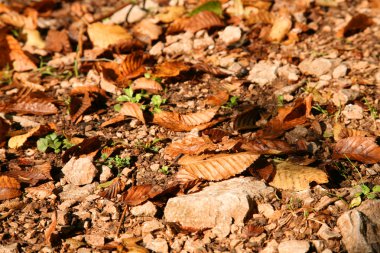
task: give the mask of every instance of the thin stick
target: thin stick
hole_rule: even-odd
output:
[[[121,217],[120,220],[118,228],[117,227],[116,237],[119,237],[120,230],[122,225],[124,221],[124,219],[128,210],[128,205],[126,205],[124,209]]]

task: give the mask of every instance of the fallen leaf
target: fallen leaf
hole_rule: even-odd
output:
[[[243,143],[241,146],[242,149],[248,151],[259,154],[286,154],[294,152],[294,150],[287,142],[280,140],[271,140],[259,139],[255,139],[253,140],[246,140],[241,142]]]
[[[125,120],[127,118],[123,115],[118,115],[110,119],[103,122],[100,126],[101,127],[106,127],[114,124],[119,123]]]
[[[189,156],[187,155],[181,158],[178,162],[181,166],[181,170],[185,170],[191,175],[197,178],[202,178],[208,180],[217,181],[229,178],[237,174],[242,172],[256,160],[258,159],[260,155],[247,152],[241,152],[243,153],[227,154],[206,155],[194,156]]]
[[[354,129],[349,128],[345,128],[342,124],[338,123],[336,123],[333,128],[333,133],[335,142],[348,137],[354,137],[356,136],[363,137],[371,135],[368,132]]]
[[[56,210],[54,210],[51,217],[51,223],[47,229],[46,228],[44,235],[45,233],[45,243],[49,245],[51,245],[51,236],[56,229],[57,223],[57,214]]]
[[[98,22],[91,24],[88,27],[87,32],[92,43],[93,43],[94,47],[107,48],[112,45],[118,44],[119,43],[123,41],[127,41],[132,39],[132,37],[125,28],[122,27],[118,25],[105,24]]]
[[[183,6],[166,6],[160,9],[160,13],[156,15],[156,19],[157,17],[161,22],[166,23],[170,23],[174,21],[180,17],[185,13],[185,10]]]
[[[223,137],[229,136],[230,134],[226,131],[219,129],[207,129],[202,132],[202,135],[207,135],[214,143],[222,141]]]
[[[257,226],[253,224],[249,224],[243,227],[242,232],[245,236],[249,238],[252,237],[256,237],[263,233],[265,230],[263,226]]]
[[[256,122],[261,119],[261,114],[260,116],[261,111],[259,108],[255,107],[254,107],[236,116],[233,121],[233,126],[234,130],[247,130],[255,128],[257,128]]]
[[[147,184],[145,185],[141,185],[133,186],[126,192],[122,195],[122,199],[123,203],[124,203],[131,206],[135,206],[140,204],[144,202],[149,199],[153,198],[159,194],[163,192],[163,188],[159,186],[155,185]]]
[[[25,183],[30,183],[28,184],[34,185],[38,183],[40,181],[49,179],[52,180],[51,173],[50,175],[51,167],[50,162],[46,162],[38,165],[34,165],[32,168],[24,170],[10,170],[6,172],[2,173],[3,174],[18,179],[18,181]]]
[[[174,141],[165,148],[165,154],[169,155],[170,157],[174,158],[181,154],[185,154],[192,155],[199,154],[207,150],[212,150],[216,148],[217,146],[206,136],[199,137],[190,135],[184,138],[177,141]]]
[[[215,27],[220,27],[224,26],[224,24],[218,16],[218,15],[212,12],[208,11],[203,11],[189,18],[186,18],[178,19],[171,24],[168,28],[167,33],[170,34],[179,32],[184,31],[188,31],[194,33],[200,30],[205,29],[209,29]]]
[[[29,187],[25,189],[26,192],[30,194],[33,198],[37,199],[42,200],[53,194],[53,189],[54,191],[55,187],[53,182],[49,182],[40,185],[36,187]]]
[[[344,28],[340,31],[338,31],[338,37],[348,37],[360,32],[364,31],[366,28],[374,24],[374,21],[368,16],[364,14],[360,13],[352,18]]]
[[[90,94],[89,92],[85,92],[84,95],[83,99],[82,99],[80,107],[76,110],[74,108],[76,107],[74,107],[76,103],[73,101],[77,101],[72,97],[71,98],[70,107],[70,111],[71,121],[75,123],[79,123],[80,120],[78,120],[80,116],[82,116],[86,111],[86,110],[90,108],[92,102],[90,98]]]
[[[26,141],[31,137],[40,137],[50,132],[51,130],[50,126],[46,125],[42,125],[35,127],[30,130],[26,133],[24,134],[11,137],[8,142],[8,146],[9,148],[13,148],[15,149],[20,147],[23,146]]]
[[[124,238],[123,240],[122,238],[122,243],[125,248],[126,248],[128,252],[135,253],[149,253],[150,251],[144,247],[141,246],[136,243],[142,240],[142,238]]]
[[[164,78],[177,76],[182,72],[188,71],[191,68],[186,63],[179,61],[165,61],[165,62],[155,65],[153,71],[153,76]]]
[[[380,162],[380,147],[377,143],[376,137],[371,137],[353,136],[355,137],[350,137],[342,139],[337,142],[334,147],[333,159],[342,158],[348,158],[356,160],[362,162],[366,164],[372,164]]]
[[[41,98],[25,97],[26,98],[22,98],[15,100],[15,99],[8,102],[2,103],[0,103],[0,111],[7,112],[7,113],[12,112],[14,112],[20,114],[44,115],[50,115],[59,113],[57,108],[54,104],[50,102],[50,99]]]
[[[223,12],[221,4],[219,1],[206,1],[206,2],[197,7],[189,13],[189,16],[193,16],[201,12],[205,11],[209,11],[214,13],[219,16],[222,16],[222,12]]]
[[[217,106],[221,106],[228,102],[229,96],[229,95],[228,91],[220,89],[221,90],[216,91],[213,95],[207,97],[204,102],[205,105]]]
[[[24,71],[33,70],[37,68],[35,64],[23,51],[17,40],[12,36],[11,35],[7,35],[6,37],[6,41],[8,45],[9,51],[10,49],[9,55],[11,62],[12,60],[13,65],[13,69],[20,72]]]
[[[146,90],[148,93],[153,94],[157,94],[161,91],[163,90],[161,84],[156,81],[152,79],[148,79],[144,77],[143,77],[134,81],[131,86],[132,90]]]
[[[76,156],[76,157],[83,156],[91,156],[91,154],[96,154],[101,147],[102,143],[102,142],[99,137],[95,136],[90,138],[85,139],[80,143],[66,150],[64,154],[62,156],[62,160],[65,164],[69,161],[71,157]]]
[[[99,196],[109,199],[112,199],[116,197],[117,195],[118,194],[123,191],[125,187],[125,183],[119,178],[121,177],[116,177],[116,178],[112,180],[110,185],[104,190],[100,192],[99,191]]]
[[[127,116],[133,117],[138,119],[145,124],[145,120],[142,109],[141,108],[142,105],[138,103],[126,102],[124,102],[120,110],[120,114]]]
[[[1,117],[0,118],[0,143],[6,139],[8,132],[10,128],[10,126],[7,122],[6,120]]]
[[[221,77],[225,76],[232,75],[234,72],[218,67],[213,66],[204,62],[199,62],[195,64],[191,67],[193,68],[197,71],[206,73],[211,74],[215,76]]]
[[[132,28],[134,35],[142,41],[146,42],[147,44],[151,44],[152,41],[157,40],[162,33],[162,28],[156,24],[151,20],[147,19],[144,19],[141,21]]]
[[[68,33],[66,30],[59,31],[52,29],[51,28],[48,32],[46,39],[46,44],[45,49],[49,51],[58,52],[62,52],[67,53],[72,51]]]
[[[5,200],[15,198],[21,196],[22,192],[20,190],[21,187],[19,182],[15,179],[11,177],[5,176],[0,176],[0,200]]]
[[[269,184],[274,187],[285,190],[289,190],[298,191],[305,190],[310,188],[309,184],[313,182],[320,184],[328,183],[328,177],[326,173],[319,169],[311,167],[298,165],[287,162],[282,162],[276,165],[276,173],[273,179]]]

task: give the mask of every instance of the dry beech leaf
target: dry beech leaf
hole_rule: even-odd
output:
[[[234,130],[247,130],[255,128],[257,128],[256,123],[257,121],[261,119],[261,115],[260,114],[261,110],[259,108],[255,107],[256,108],[252,108],[236,116],[233,121],[233,126]]]
[[[252,13],[246,18],[247,20],[247,24],[251,25],[256,24],[273,24],[275,19],[275,17],[272,13],[265,10],[260,10],[256,13]]]
[[[9,55],[10,59],[13,63],[13,68],[14,70],[19,72],[31,70],[38,68],[35,64],[23,51],[17,40],[12,36],[11,35],[7,35],[6,37],[6,41],[8,45],[8,47],[10,51]]]
[[[128,191],[123,194],[122,199],[123,203],[124,203],[131,206],[135,206],[141,204],[147,200],[153,198],[159,194],[163,192],[163,188],[157,185],[145,184],[147,185],[142,185],[132,186],[132,187],[128,189]]]
[[[14,198],[19,197],[22,193],[20,190],[21,187],[19,182],[15,179],[11,177],[5,176],[0,176],[0,200],[5,200]]]
[[[50,126],[46,125],[42,125],[35,127],[30,130],[26,133],[24,134],[11,137],[8,142],[8,147],[11,148],[18,148],[24,145],[24,144],[28,139],[29,138],[33,136],[34,137],[40,137],[46,134],[51,131],[51,130]]]
[[[49,245],[51,245],[51,236],[56,229],[57,223],[57,213],[55,209],[52,214],[51,220],[52,220],[50,225],[49,226],[45,231],[44,236],[45,234],[45,243]]]
[[[128,116],[136,118],[145,124],[146,123],[145,120],[142,109],[141,108],[141,104],[137,103],[128,102],[124,102],[122,106],[119,113],[125,116]]]
[[[374,137],[369,137],[356,136],[352,137],[345,138],[340,140],[335,144],[333,157],[334,159],[339,158],[346,158],[346,157],[362,162],[366,164],[371,164],[380,162],[380,147],[377,143],[377,139]]]
[[[185,184],[189,182],[196,181],[194,180],[199,180],[199,178],[197,176],[192,174],[186,170],[182,169],[181,169],[176,173],[175,177],[180,183]]]
[[[50,99],[41,98],[37,98],[25,97],[27,98],[18,99],[21,101],[17,101],[13,100],[6,103],[0,103],[0,111],[7,112],[14,112],[20,114],[46,115],[58,114],[58,110],[56,106],[52,103],[51,103]]]
[[[215,76],[221,76],[221,77],[234,74],[234,72],[228,70],[213,66],[209,64],[203,62],[199,62],[195,64],[191,67],[193,68],[197,71],[206,73],[211,74]]]
[[[132,90],[146,90],[148,93],[153,94],[157,94],[163,90],[161,84],[156,81],[152,79],[148,79],[144,77],[141,77],[134,81],[131,86]]]
[[[165,6],[167,7],[160,8],[160,13],[157,15],[155,17],[164,23],[170,23],[176,20],[185,13],[185,10],[183,6]]]
[[[219,90],[212,95],[206,98],[204,102],[205,105],[218,106],[224,105],[224,104],[228,102],[229,96],[229,95],[228,91],[224,90]]]
[[[101,127],[105,127],[115,124],[119,123],[125,120],[127,118],[123,115],[118,115],[104,122],[99,126]]]
[[[360,32],[364,31],[365,29],[374,24],[374,21],[368,16],[364,14],[360,13],[352,18],[349,22],[342,30],[337,33],[338,37],[348,37]]]
[[[69,35],[67,31],[67,30],[58,31],[56,30],[50,29],[47,35],[46,40],[45,50],[56,52],[62,52],[67,53],[72,51],[71,44],[70,45]]]
[[[0,118],[0,143],[4,140],[6,139],[8,131],[9,131],[10,127],[10,126],[7,122],[6,120],[1,117]]]
[[[114,45],[124,41],[127,41],[132,39],[132,37],[125,28],[122,27],[118,25],[105,24],[98,22],[96,23],[90,24],[88,27],[87,32],[92,43],[93,43],[94,47],[107,48],[112,45]]]
[[[185,114],[181,114],[174,112],[169,112],[163,111],[154,114],[153,119],[153,123],[172,130],[175,131],[190,131],[196,127],[199,131],[209,127],[219,122],[218,120],[210,121],[215,115],[219,108],[212,108],[206,110],[194,113]]]
[[[45,162],[45,163],[38,165],[36,165],[29,169],[23,170],[10,170],[6,172],[2,173],[5,175],[16,178],[17,179],[21,182],[28,183],[32,185],[36,184],[40,181],[49,179],[52,180],[51,173],[50,175],[51,167],[50,162]]]
[[[75,105],[75,103],[73,102],[70,103],[70,111],[71,121],[77,123],[79,123],[79,117],[83,115],[86,110],[91,107],[91,103],[90,94],[89,92],[85,92],[84,95],[83,99],[82,99],[80,107],[76,110],[73,110],[73,105]],[[71,100],[74,101],[73,96]]]
[[[150,251],[144,247],[137,244],[137,242],[141,241],[143,239],[141,238],[126,238],[122,239],[122,245],[126,248],[127,252],[136,253],[149,253]]]
[[[328,183],[328,177],[326,173],[319,169],[311,167],[298,165],[287,162],[283,162],[276,165],[276,173],[274,176],[273,181],[269,183],[272,186],[280,189],[298,191],[305,190],[310,188],[309,184],[313,182],[320,184]]]
[[[333,133],[335,142],[345,138],[350,137],[360,136],[363,137],[371,135],[369,133],[365,131],[357,130],[349,128],[345,128],[342,124],[338,123],[336,123],[333,128]]]
[[[194,155],[199,154],[207,150],[214,150],[217,146],[206,136],[199,137],[190,135],[184,138],[177,141],[174,141],[166,147],[165,152],[165,154],[169,155],[170,157],[174,158],[181,154],[183,154]]]
[[[156,24],[151,20],[147,19],[143,19],[142,21],[137,24],[133,27],[133,31],[134,35],[140,39],[140,40],[145,42],[149,45],[153,40],[157,40],[162,33],[162,28]]]
[[[194,33],[200,30],[205,29],[209,29],[215,27],[220,27],[224,26],[224,24],[218,16],[218,15],[210,11],[203,11],[189,18],[181,18],[174,21],[168,28],[167,33],[171,34],[184,31],[188,31]]]
[[[202,135],[207,135],[214,143],[217,142],[221,142],[224,137],[228,137],[230,135],[229,132],[219,129],[207,129],[202,132]]]
[[[52,182],[48,182],[35,187],[29,187],[25,189],[25,191],[35,198],[41,200],[46,198],[52,194],[53,194],[53,190],[55,189],[54,183]]]
[[[255,139],[253,140],[249,140],[243,141],[243,143],[241,146],[242,149],[248,151],[259,154],[286,154],[294,152],[293,148],[286,142],[281,140],[273,140],[259,139]]]
[[[155,65],[155,66],[152,74],[157,77],[165,78],[169,77],[173,77],[177,76],[182,72],[188,71],[191,68],[186,63],[179,61],[168,61]]]
[[[205,155],[195,156],[185,156],[181,158],[178,162],[181,166],[181,170],[185,170],[191,175],[197,178],[200,178],[208,180],[217,181],[230,178],[235,175],[244,171],[248,167],[256,160],[258,159],[260,155],[247,152],[240,152],[242,153],[228,154]]]
[[[242,232],[245,236],[249,238],[252,237],[256,237],[263,233],[265,230],[263,226],[257,226],[253,224],[248,224],[243,228]]]
[[[118,194],[123,191],[125,187],[125,183],[119,178],[121,177],[116,177],[118,178],[113,179],[111,185],[108,186],[104,191],[100,192],[99,193],[100,196],[108,199],[112,199],[116,197],[117,195]]]
[[[92,154],[97,152],[100,148],[102,144],[102,142],[99,137],[95,136],[87,139],[85,139],[80,143],[66,150],[64,154],[62,156],[62,160],[65,164],[66,163],[74,156],[78,157],[83,155],[85,156],[89,156]]]

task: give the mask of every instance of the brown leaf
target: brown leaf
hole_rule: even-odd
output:
[[[126,191],[122,196],[122,202],[128,205],[135,206],[140,204],[144,202],[149,199],[153,198],[159,194],[163,192],[163,188],[157,185],[145,184],[147,185],[141,185],[133,186]]]
[[[143,19],[142,21],[137,24],[133,27],[133,32],[136,37],[148,44],[151,44],[152,40],[157,40],[162,33],[162,28],[156,24],[151,20],[147,19]]]
[[[250,237],[256,237],[265,232],[265,230],[263,226],[258,226],[251,224],[249,224],[245,226],[242,231],[245,236]]]
[[[106,127],[114,124],[119,123],[125,120],[127,118],[123,115],[118,115],[110,119],[103,122],[100,126],[101,127]]]
[[[128,116],[136,118],[143,122],[144,124],[146,123],[145,120],[142,109],[141,108],[141,104],[137,103],[127,102],[125,102],[122,106],[120,110],[120,114],[125,115],[123,116]]]
[[[62,160],[65,164],[69,161],[72,156],[74,156],[78,157],[82,155],[89,156],[89,155],[97,152],[100,148],[102,144],[102,142],[99,137],[95,136],[87,139],[85,139],[80,143],[66,150],[64,154],[62,156]]]
[[[221,76],[219,77],[227,76],[233,74],[233,72],[228,70],[213,66],[204,62],[199,62],[195,64],[191,67],[193,68],[197,71],[207,73],[216,76]]]
[[[143,77],[134,81],[131,86],[132,90],[146,90],[148,93],[153,94],[157,94],[161,91],[163,90],[161,84],[156,81],[152,79],[148,79],[144,77]]]
[[[15,179],[11,177],[5,176],[0,176],[0,200],[5,200],[14,198],[19,197],[22,193],[20,190],[21,187],[19,182]]]
[[[216,181],[220,180],[227,179],[237,174],[242,172],[256,160],[260,155],[247,152],[241,152],[243,153],[227,154],[206,155],[194,156],[185,156],[181,158],[178,162],[181,166],[181,170],[185,170],[197,178],[203,178],[203,179]]]
[[[10,126],[7,122],[6,120],[1,117],[0,118],[0,144],[6,139],[8,132],[10,128]]]
[[[366,28],[374,24],[374,21],[368,16],[364,14],[360,13],[352,18],[349,22],[343,29],[343,30],[341,33],[343,34],[338,34],[339,38],[342,35],[345,37],[348,37],[360,32],[364,31]]]
[[[79,117],[83,115],[87,109],[89,109],[91,106],[92,101],[91,101],[89,92],[86,92],[85,91],[84,96],[81,102],[82,102],[80,106],[77,110],[73,110],[74,106],[73,108],[74,102],[75,100],[72,98],[70,105],[70,111],[71,121],[75,123],[79,123]]]
[[[168,77],[173,77],[177,76],[182,72],[188,71],[190,68],[186,63],[179,61],[165,61],[165,62],[155,65],[154,69],[152,74],[157,77],[167,78]]]
[[[12,170],[2,173],[5,175],[16,178],[17,179],[21,182],[28,183],[32,185],[36,184],[40,181],[49,179],[51,180],[53,179],[50,174],[51,168],[50,162],[45,162],[45,163],[38,165],[36,165],[29,169],[23,170]]]
[[[50,102],[50,99],[41,98],[37,98],[25,97],[19,100],[12,100],[6,103],[0,104],[0,111],[1,111],[9,113],[10,112],[14,112],[20,114],[46,115],[56,114],[58,113],[58,109],[57,108],[54,104]]]
[[[122,27],[118,25],[106,24],[101,23],[99,22],[95,22],[97,23],[90,24],[88,27],[87,32],[91,41],[95,47],[106,48],[113,45],[120,43],[124,41],[127,41],[132,39],[132,37],[125,28]]]
[[[40,200],[44,199],[52,194],[53,194],[53,190],[55,189],[54,183],[53,182],[49,182],[40,185],[36,187],[29,187],[24,190],[35,198]]]
[[[220,27],[224,26],[224,24],[216,14],[212,12],[208,11],[203,11],[191,17],[188,21],[185,28],[185,31],[189,31],[193,33],[194,33],[200,30],[206,29],[206,30],[213,27]]]
[[[342,124],[338,123],[336,123],[333,128],[334,140],[337,141],[349,137],[362,136],[360,137],[370,136],[370,134],[369,133],[365,131],[357,130],[349,128],[345,128]]]
[[[24,134],[11,137],[8,142],[8,147],[11,148],[18,148],[24,145],[25,142],[31,137],[40,137],[44,135],[45,135],[51,131],[51,127],[48,125],[41,125],[31,129],[31,130]]]
[[[259,154],[286,154],[294,152],[294,150],[287,142],[279,140],[253,139],[255,140],[249,140],[243,141],[243,143],[241,146],[242,149],[248,151]]]
[[[49,51],[58,52],[62,52],[67,53],[72,51],[68,33],[67,30],[58,31],[53,29],[50,29],[47,35],[46,40],[46,44],[45,49]]]
[[[352,137],[345,138],[340,140],[335,144],[333,157],[334,159],[339,158],[346,158],[346,157],[362,162],[366,164],[371,164],[380,162],[380,146],[376,143],[377,139],[374,137],[369,137],[356,136]]]
[[[202,135],[207,135],[214,143],[222,141],[223,137],[229,136],[229,133],[226,131],[219,129],[207,129],[202,132]]]
[[[195,128],[202,130],[211,126],[219,122],[220,121],[216,120],[209,122],[215,115],[219,108],[213,108],[194,113],[184,114],[180,114],[176,112],[171,112],[163,111],[154,114],[153,119],[153,123],[172,130],[175,131],[190,131]]]
[[[56,229],[57,223],[57,213],[55,209],[52,214],[51,220],[52,220],[50,225],[49,226],[45,231],[45,243],[49,245],[51,245],[51,236]]]
[[[212,150],[216,148],[216,146],[208,137],[204,136],[200,137],[189,135],[182,139],[177,141],[174,141],[166,147],[165,152],[165,154],[169,155],[170,157],[174,158],[181,154],[186,154],[190,155],[199,154],[207,150]]]
[[[215,91],[215,94],[210,96],[205,99],[204,104],[207,105],[215,106],[219,106],[223,105],[228,102],[229,96],[229,95],[228,91],[219,89],[216,93]]]
[[[286,190],[291,190],[298,191],[305,190],[310,188],[309,184],[313,182],[320,184],[328,183],[328,177],[326,173],[321,170],[316,168],[298,165],[287,162],[283,162],[276,165],[276,173],[273,179],[269,184],[274,187]]]
[[[25,71],[32,70],[37,68],[35,64],[24,52],[18,42],[13,36],[9,35],[6,36],[6,41],[8,45],[8,47],[10,51],[9,55],[10,59],[13,63],[13,69],[20,72]]]
[[[233,126],[234,130],[247,130],[255,128],[257,128],[256,123],[257,121],[261,119],[261,115],[260,114],[261,110],[259,108],[255,107],[254,107],[236,116],[233,121]]]
[[[112,199],[116,197],[117,195],[118,194],[123,191],[125,187],[125,183],[119,178],[121,177],[115,177],[117,178],[113,179],[111,185],[110,185],[103,191],[99,192],[99,196],[109,199]]]

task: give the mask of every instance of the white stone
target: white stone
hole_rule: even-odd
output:
[[[298,240],[291,240],[287,241],[284,241],[279,244],[278,249],[279,253],[305,253],[309,251],[310,245],[308,241]]]
[[[141,205],[133,207],[132,207],[130,211],[132,215],[137,216],[142,216],[153,217],[155,216],[157,212],[157,207],[151,202],[149,201]]]
[[[93,184],[89,184],[82,187],[77,186],[75,185],[70,184],[63,186],[63,189],[61,193],[59,193],[60,199],[64,201],[64,200],[73,201],[77,201],[81,200],[85,198],[94,192],[95,188],[95,185]]]
[[[100,182],[104,182],[108,181],[112,176],[113,178],[113,175],[111,169],[107,166],[103,165],[102,167],[102,171],[99,177]]]
[[[167,243],[165,239],[161,238],[157,238],[150,241],[146,244],[146,248],[147,248],[153,251],[154,252],[167,253],[169,252],[169,248]]]
[[[258,64],[254,65],[249,73],[248,80],[252,81],[251,82],[259,84],[261,86],[263,86],[270,83],[276,79],[277,77],[277,70],[280,64],[261,61]]]
[[[176,56],[186,54],[191,54],[193,49],[191,40],[183,40],[174,43],[163,49],[164,53],[172,56]]]
[[[212,38],[206,33],[204,37],[202,38],[198,38],[194,39],[193,45],[194,49],[201,50],[202,50],[210,46],[213,46],[214,44],[214,42]]]
[[[62,168],[62,171],[66,178],[69,183],[80,186],[81,185],[90,184],[93,180],[96,175],[97,171],[96,167],[94,166],[92,162],[92,158],[88,157],[78,158],[72,157],[68,163]]]
[[[273,206],[267,203],[263,203],[265,204],[258,204],[257,209],[258,207],[258,212],[262,214],[267,218],[269,219],[273,216],[274,212],[274,208],[272,207]]]
[[[300,63],[298,67],[302,73],[309,75],[313,75],[318,77],[322,76],[322,75],[330,72],[332,65],[331,61],[327,59],[323,58],[318,58],[314,60],[308,59],[306,59]]]
[[[300,73],[298,69],[295,65],[285,65],[278,68],[278,74],[279,76],[284,78],[290,81],[296,82],[299,78],[299,75]]]
[[[334,69],[332,74],[333,78],[339,78],[344,77],[347,73],[348,68],[345,64],[341,64],[339,65]]]
[[[251,213],[255,198],[261,198],[265,195],[269,195],[274,189],[266,186],[263,182],[256,181],[252,178],[236,178],[216,183],[205,188],[200,192],[183,196],[176,197],[169,199],[164,212],[165,219],[169,222],[178,222],[183,226],[198,229],[213,228],[213,232],[220,237],[226,237],[230,232],[230,227],[233,221],[236,224],[243,223],[247,215]]]
[[[242,33],[240,28],[235,26],[228,26],[221,32],[219,32],[219,36],[224,43],[228,45],[232,44],[239,41],[241,37]]]
[[[362,119],[363,117],[363,110],[361,106],[349,104],[348,106],[347,104],[342,112],[342,114],[348,119]]]

